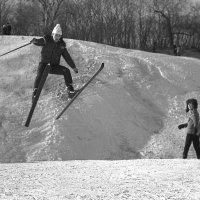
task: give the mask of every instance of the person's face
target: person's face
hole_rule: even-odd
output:
[[[189,110],[193,110],[194,109],[193,104],[189,103],[188,106]]]
[[[61,35],[59,34],[54,34],[53,32],[52,37],[53,35],[53,40],[56,42],[58,42],[61,37]]]

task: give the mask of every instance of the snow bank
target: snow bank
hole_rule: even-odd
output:
[[[194,97],[198,98],[200,64],[199,60],[189,58],[169,56],[119,48],[88,42],[65,39],[67,47],[79,70],[79,74],[72,73],[74,81],[76,87],[81,87],[95,72],[104,61],[105,68],[72,105],[66,112],[60,120],[54,120],[66,104],[65,95],[59,95],[65,92],[64,80],[62,76],[49,75],[29,128],[23,127],[31,105],[31,97],[33,82],[35,77],[40,54],[40,47],[30,45],[7,55],[1,58],[0,73],[0,123],[0,158],[1,162],[26,162],[38,160],[62,160],[85,159],[124,159],[147,158],[166,158],[181,157],[184,137],[183,131],[177,130],[177,124],[185,120],[184,109],[184,103],[187,98]],[[25,44],[30,41],[32,37],[6,36],[0,36],[1,47],[0,54]],[[67,66],[63,59],[62,64]],[[191,156],[195,156],[192,151]]]

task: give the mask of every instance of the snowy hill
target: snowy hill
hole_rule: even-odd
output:
[[[40,55],[40,47],[30,45],[0,58],[0,162],[26,162],[42,160],[103,159],[167,158],[181,158],[185,136],[185,131],[176,129],[178,124],[186,121],[185,111],[185,99],[193,97],[199,99],[200,73],[200,60],[184,57],[177,57],[160,54],[156,54],[133,50],[123,49],[95,43],[66,39],[67,47],[79,70],[78,74],[72,73],[76,88],[82,86],[98,69],[103,61],[105,66],[102,72],[98,76],[71,106],[60,120],[54,120],[66,104],[64,95],[65,91],[63,76],[49,75],[43,91],[36,108],[29,128],[23,127],[31,105],[32,88],[35,77]],[[0,36],[1,54],[27,43],[32,39],[31,37],[9,36]],[[190,151],[189,157],[195,157],[194,151]],[[62,61],[63,65],[67,66],[66,62]]]

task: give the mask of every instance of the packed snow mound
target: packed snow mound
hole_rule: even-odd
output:
[[[185,133],[177,129],[178,123],[185,122],[186,118],[184,111],[186,99],[192,97],[199,98],[200,72],[200,63],[198,59],[171,56],[140,51],[120,48],[89,42],[65,39],[69,51],[79,71],[77,75],[72,71],[75,87],[80,88],[99,68],[101,63],[105,63],[104,69],[74,102],[59,120],[54,120],[66,105],[66,90],[63,77],[49,74],[36,108],[29,128],[24,126],[31,104],[31,98],[33,83],[35,78],[40,57],[41,48],[31,44],[21,49],[1,57],[0,84],[0,162],[26,162],[42,160],[102,159],[166,158],[181,157]],[[9,36],[0,36],[0,55],[29,42],[33,37]],[[62,59],[61,64],[68,67]],[[195,157],[193,151],[190,156]]]

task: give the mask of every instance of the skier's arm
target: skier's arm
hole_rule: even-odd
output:
[[[180,124],[178,127],[178,129],[186,128],[188,125],[188,123],[183,123],[185,124]]]
[[[45,46],[45,39],[44,38],[40,38],[38,39],[34,38],[29,42],[37,46]]]
[[[64,48],[62,55],[65,60],[69,66],[73,69],[75,73],[78,73],[78,69],[77,69],[75,64],[71,57],[66,48]]]

